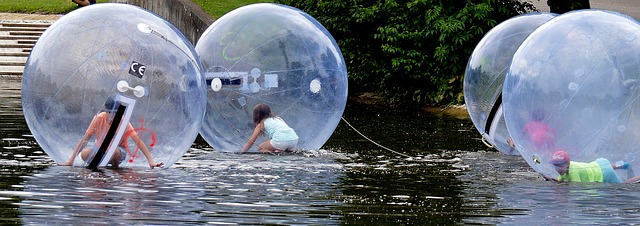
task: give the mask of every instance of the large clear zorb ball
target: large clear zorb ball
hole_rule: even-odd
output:
[[[190,148],[198,133],[203,118],[206,99],[205,83],[200,63],[193,47],[181,32],[168,22],[158,16],[138,7],[124,4],[106,3],[80,8],[60,18],[45,31],[34,46],[26,64],[22,84],[22,105],[26,121],[37,142],[57,164],[69,160],[78,142],[84,148],[105,153],[97,166],[106,166],[117,151],[123,159],[119,166],[148,166],[147,160],[141,151],[142,145],[147,145],[155,163],[163,162],[167,166],[173,164]],[[95,128],[94,135],[84,144],[79,142],[87,131]],[[105,118],[104,125],[90,125],[93,118],[98,115]],[[92,159],[85,161],[79,155],[73,165],[88,165]],[[132,135],[137,135],[144,144],[137,142]],[[127,127],[128,122],[133,128],[133,134]],[[127,142],[121,143],[123,137]]]
[[[619,13],[599,10],[581,10],[560,15],[544,24],[529,35],[514,55],[503,89],[504,111],[507,127],[518,148],[527,162],[537,171],[552,178],[558,175],[551,163],[552,155],[556,150],[564,150],[569,154],[571,161],[590,162],[600,158],[608,159],[612,164],[621,161],[630,163],[632,169],[640,167],[640,163],[637,159],[640,145],[640,50],[640,25],[635,19]],[[624,179],[629,176],[624,170],[617,173]]]
[[[553,18],[557,14],[547,13],[530,13],[508,19],[494,27],[483,37],[474,50],[468,62],[465,72],[463,87],[465,101],[468,112],[476,128],[480,133],[485,143],[503,153],[513,155],[521,154],[508,142],[511,138],[507,129],[502,112],[502,88],[505,76],[513,55],[527,36],[541,25]]]
[[[238,152],[249,139],[254,129],[252,121],[254,106],[260,103],[268,104],[275,115],[281,117],[299,136],[298,149],[320,149],[332,134],[340,120],[346,104],[347,94],[347,72],[342,53],[331,35],[321,24],[308,14],[298,9],[283,5],[263,3],[245,6],[232,11],[215,21],[202,35],[196,45],[196,50],[202,60],[208,85],[207,96],[206,115],[200,132],[203,138],[216,150],[226,152]],[[257,145],[269,137],[259,137]]]

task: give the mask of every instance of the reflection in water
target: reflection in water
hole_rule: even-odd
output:
[[[435,117],[417,112],[400,112],[349,103],[344,117],[361,132],[385,146],[413,157],[409,158],[397,155],[374,145],[341,123],[323,150],[279,156],[254,154],[244,155],[212,151],[200,137],[183,158],[170,168],[152,170],[145,168],[91,170],[56,166],[37,144],[25,124],[20,105],[20,79],[0,78],[0,212],[0,224],[142,224],[146,225],[169,224],[244,224],[309,225],[370,224],[374,225],[433,224],[611,224],[635,224],[640,216],[640,194],[635,185],[603,184],[560,184],[544,181],[518,156],[506,156],[483,146],[470,121],[443,117]]]
[[[423,158],[417,161],[409,161],[401,159],[383,160],[378,160],[379,164],[369,165],[347,164],[349,168],[346,172],[346,176],[341,179],[340,187],[347,204],[341,207],[341,211],[345,216],[345,223],[364,224],[380,224],[391,225],[401,223],[422,222],[432,224],[444,224],[454,222],[459,222],[463,215],[460,208],[463,201],[460,189],[455,185],[460,183],[456,178],[457,170],[451,168],[451,163],[457,162],[457,160],[448,161],[440,159]]]
[[[70,222],[81,222],[91,224],[174,224],[173,222],[189,223],[296,224],[317,224],[324,225],[339,224],[338,218],[325,217],[337,202],[326,198],[335,195],[333,188],[343,165],[334,162],[332,158],[297,155],[282,156],[260,155],[243,155],[192,150],[191,154],[198,157],[188,157],[174,167],[161,170],[139,169],[103,169],[97,172],[82,168],[50,167],[41,172],[25,177],[25,181],[19,185],[21,191],[2,191],[0,195],[17,197],[21,199],[18,203],[22,223],[31,224],[62,224]]]
[[[147,219],[150,224],[161,222],[166,217],[175,217],[168,210],[161,215],[152,208],[174,209],[175,205],[169,204],[171,202],[162,202],[163,195],[167,195],[164,189],[180,189],[164,183],[164,187],[159,187],[158,173],[153,171],[144,171],[128,169],[92,171],[87,169],[60,167],[50,167],[43,171],[27,177],[22,186],[22,191],[7,191],[3,194],[18,196],[23,199],[17,204],[20,208],[22,224],[63,224],[70,221],[87,223],[92,225],[99,224],[125,223],[139,219]],[[194,206],[201,206],[196,202],[188,201],[180,204],[180,209],[188,209]],[[185,210],[181,215],[190,213]],[[198,191],[191,191],[197,196]],[[168,194],[179,194],[173,191]]]

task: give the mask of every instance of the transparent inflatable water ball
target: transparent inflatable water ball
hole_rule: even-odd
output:
[[[76,158],[72,165],[87,165],[106,166],[115,164],[121,166],[149,166],[142,151],[146,145],[155,163],[163,162],[167,166],[173,164],[190,148],[198,133],[203,118],[206,93],[202,69],[193,47],[180,31],[163,19],[139,7],[124,4],[106,3],[80,8],[60,18],[45,31],[34,46],[26,64],[22,84],[22,103],[25,119],[36,140],[46,153],[57,163],[63,163],[70,159],[76,147],[93,151],[84,162],[80,155]],[[80,142],[86,132],[93,134],[86,143]],[[142,143],[138,142],[136,137],[141,138]],[[94,158],[102,155],[102,159]]]
[[[511,138],[507,129],[502,112],[502,89],[505,76],[513,55],[528,35],[541,25],[553,18],[557,14],[547,13],[530,13],[511,18],[499,24],[492,29],[483,37],[474,50],[466,67],[463,88],[466,107],[476,128],[482,135],[485,142],[505,154],[516,155],[521,154],[508,142]]]
[[[200,38],[195,48],[203,63],[208,87],[206,114],[201,131],[202,136],[215,150],[227,152],[238,152],[249,139],[254,129],[252,121],[254,106],[261,103],[268,104],[275,115],[281,117],[299,136],[298,149],[320,149],[332,134],[340,120],[345,107],[347,96],[347,75],[346,66],[341,52],[333,37],[317,20],[301,10],[283,5],[263,3],[241,7],[226,14],[213,23]],[[262,143],[268,137],[260,137],[256,143]]]
[[[558,175],[550,161],[555,150],[564,150],[569,154],[571,161],[590,162],[600,158],[608,159],[611,163],[622,161],[630,164],[632,168],[640,167],[640,162],[636,160],[639,153],[640,141],[638,137],[640,125],[640,116],[637,109],[640,109],[640,26],[636,20],[620,13],[597,10],[581,10],[560,15],[539,27],[527,38],[515,53],[504,83],[503,92],[504,113],[507,127],[523,157],[537,171],[553,178]],[[623,179],[631,175],[618,172]]]

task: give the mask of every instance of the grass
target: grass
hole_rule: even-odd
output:
[[[0,12],[18,13],[41,14],[65,14],[77,8],[75,3],[71,2],[71,0],[0,0]],[[257,3],[266,2],[274,2],[269,0],[193,0],[193,1],[216,19],[229,12],[241,6]],[[98,3],[102,3],[109,2],[109,0],[97,0]]]
[[[202,8],[215,19],[219,18],[223,15],[239,7],[255,3],[270,3],[275,1],[265,0],[194,0],[192,1]]]
[[[71,2],[71,0],[0,0],[0,12],[18,13],[39,14],[65,14],[77,8],[75,3]],[[98,0],[99,3],[108,2],[108,0]]]

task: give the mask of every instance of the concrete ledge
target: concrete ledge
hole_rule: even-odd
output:
[[[9,35],[20,36],[34,36],[38,37],[42,35],[44,33],[42,32],[23,31],[9,31]]]
[[[33,31],[38,32],[42,31],[42,32],[46,30],[46,27],[24,27],[10,26],[8,27],[3,24],[1,28],[0,26],[0,31]]]
[[[0,56],[15,57],[27,57],[29,56],[29,52],[24,52],[21,50],[18,52],[0,52]]]
[[[34,45],[32,44],[13,44],[7,43],[9,44],[0,44],[0,48],[30,48]]]
[[[0,71],[0,77],[4,77],[7,76],[12,77],[21,76],[23,75],[23,71]]]
[[[52,24],[48,23],[23,23],[9,22],[6,22],[2,23],[3,28],[4,27],[26,27],[39,28],[43,30],[47,28]]]
[[[0,40],[36,40],[40,37],[38,36],[16,36],[4,35],[0,35]]]
[[[15,39],[18,45],[19,44],[30,44],[31,46],[35,45],[35,44],[37,40],[27,40]]]
[[[25,62],[19,61],[0,61],[0,66],[24,66],[25,64]]]
[[[161,16],[178,28],[191,42],[194,45],[207,28],[213,23],[214,19],[200,7],[191,1],[189,0],[112,0],[109,2],[132,4],[144,8]]]

